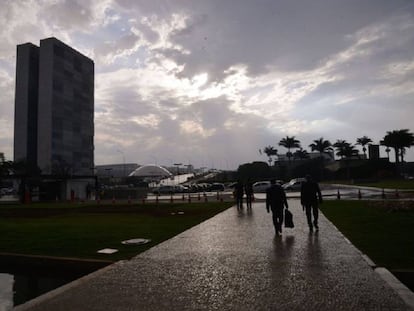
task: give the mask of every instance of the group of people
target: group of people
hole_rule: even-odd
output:
[[[307,221],[310,231],[317,230],[319,229],[318,222],[318,205],[322,203],[322,195],[318,183],[312,179],[311,175],[306,175],[305,180],[301,185],[301,204],[306,213]],[[268,213],[272,210],[272,218],[276,235],[281,235],[282,231],[282,226],[284,222],[284,210],[289,208],[285,191],[281,185],[277,184],[275,179],[272,179],[270,187],[266,191],[266,208]],[[238,210],[243,210],[243,199],[245,194],[246,196],[247,209],[251,209],[252,203],[254,196],[253,189],[253,185],[249,180],[244,185],[241,181],[237,182],[234,188],[234,197],[235,195]]]
[[[252,205],[253,197],[253,184],[252,184],[249,179],[246,184],[244,184],[240,181],[237,182],[234,188],[234,195],[236,199],[237,208],[238,210],[242,210],[243,206],[243,198],[245,193],[246,195],[246,204],[248,209],[251,209]]]
[[[304,182],[302,182],[301,189],[301,204],[306,213],[307,220],[310,231],[313,231],[313,227],[317,230],[319,229],[318,222],[318,204],[322,202],[322,195],[318,183],[313,180],[310,175],[307,175]],[[272,217],[276,235],[281,235],[282,231],[282,226],[284,219],[284,208],[289,209],[285,191],[281,185],[277,184],[275,180],[271,180],[271,186],[266,191],[266,208],[268,213],[272,210]]]

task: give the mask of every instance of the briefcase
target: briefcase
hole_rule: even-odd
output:
[[[292,213],[287,209],[285,209],[285,213],[284,222],[286,228],[294,228],[293,217]]]

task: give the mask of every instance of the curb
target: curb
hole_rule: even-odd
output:
[[[122,264],[125,261],[119,261],[89,274],[73,281],[55,289],[37,297],[22,304],[14,307],[13,310],[18,311],[22,311],[27,310],[40,304],[57,296],[62,293],[83,283],[105,272],[110,269],[112,269],[114,265]]]
[[[396,278],[388,269],[382,267],[378,267],[374,269],[374,271],[393,288],[409,307],[414,310],[414,293]]]

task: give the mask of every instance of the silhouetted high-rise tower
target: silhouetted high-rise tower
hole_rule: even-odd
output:
[[[74,175],[89,175],[94,164],[94,65],[93,61],[55,38],[48,38],[40,41],[40,47],[28,43],[17,46],[15,113],[14,161],[23,160],[39,166],[43,174],[58,174],[64,172]]]

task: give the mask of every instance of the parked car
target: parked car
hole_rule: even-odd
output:
[[[252,186],[254,194],[255,193],[257,193],[266,192],[267,188],[269,188],[271,184],[270,185],[270,181],[257,181],[259,182],[255,182]]]
[[[185,193],[191,193],[192,191],[191,187],[188,185],[182,185],[182,191],[180,192]]]
[[[0,191],[0,195],[10,195],[14,194],[14,189],[10,187],[11,188],[1,188]]]
[[[283,187],[285,191],[300,191],[302,182],[306,181],[305,180],[305,178],[296,178],[291,180],[287,183],[283,184],[282,188]]]
[[[235,185],[236,187],[237,182],[230,182],[232,183],[228,183],[224,186],[228,189],[234,189]]]
[[[213,183],[210,187],[210,191],[224,191],[225,187],[223,183]]]
[[[211,185],[208,183],[199,183],[198,185],[200,193],[201,192],[211,191],[210,190]]]
[[[174,187],[174,192],[177,193],[183,193],[187,192],[187,188],[185,186],[181,185],[177,185],[175,186]]]
[[[176,188],[175,186],[165,185],[166,186],[161,186],[153,190],[153,193],[157,195],[168,194],[172,194],[176,192]]]

